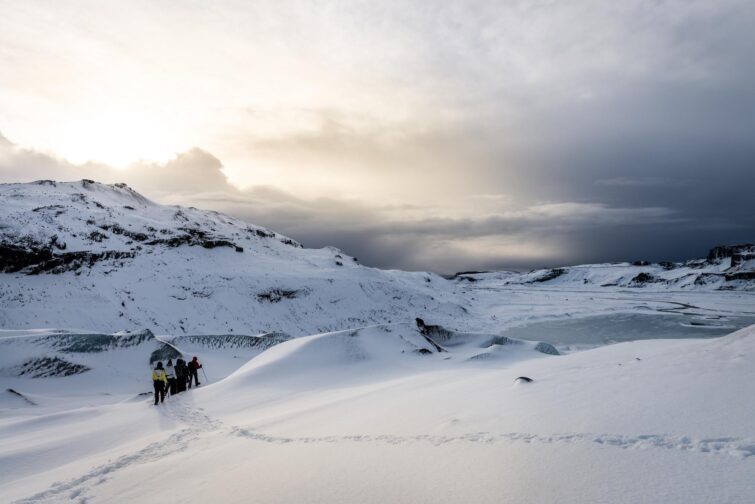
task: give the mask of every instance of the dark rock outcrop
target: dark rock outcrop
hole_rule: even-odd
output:
[[[732,273],[724,275],[726,281],[747,280],[755,280],[755,271],[743,271],[745,272]]]
[[[720,262],[726,258],[731,258],[731,266],[734,267],[749,259],[755,259],[755,244],[740,244],[738,245],[734,245],[716,246],[709,251],[707,258],[707,262],[712,264]]]
[[[424,336],[425,340],[429,343],[439,352],[444,352],[448,351],[445,349],[435,341],[436,337],[439,340],[448,340],[453,336],[453,332],[446,329],[438,325],[429,325],[425,324],[424,320],[416,317],[415,322],[420,333]]]
[[[546,282],[554,279],[564,274],[567,271],[563,268],[554,268],[547,271],[543,274],[527,283],[535,283]]]
[[[283,289],[270,289],[270,290],[257,294],[258,301],[265,302],[275,303],[279,302],[284,299],[292,299],[296,298],[300,294],[301,290]]]
[[[70,252],[59,254],[53,254],[51,258],[47,260],[41,261],[25,269],[23,272],[30,275],[44,273],[59,274],[64,272],[77,270],[83,266],[91,267],[101,261],[133,258],[136,254],[131,251],[119,251],[91,252],[82,251],[78,252]]]
[[[52,250],[47,247],[42,248],[36,247],[27,247],[10,244],[0,244],[0,271],[5,273],[16,272],[28,267],[51,260],[53,257]]]
[[[227,247],[232,248],[238,252],[243,252],[243,248],[223,237],[213,236],[203,230],[195,228],[179,228],[184,234],[167,238],[155,238],[145,243],[147,245],[164,245],[170,247],[176,247],[184,245],[193,246],[200,246],[207,249],[211,249],[219,247]]]
[[[34,378],[61,377],[84,373],[92,369],[87,366],[67,361],[58,357],[42,357],[28,360],[16,368],[16,375]]]

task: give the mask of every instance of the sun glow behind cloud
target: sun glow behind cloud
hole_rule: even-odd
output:
[[[15,145],[11,160],[29,158],[17,151],[43,152],[78,165],[95,160],[82,170],[94,179],[114,176],[142,184],[138,189],[176,203],[220,191],[230,202],[212,199],[214,206],[286,226],[290,234],[311,232],[317,241],[335,228],[350,229],[353,242],[366,243],[359,229],[372,228],[380,218],[391,224],[375,231],[399,248],[413,239],[399,224],[404,221],[427,242],[437,265],[441,254],[477,259],[486,265],[512,258],[578,257],[570,251],[593,249],[574,235],[537,224],[538,235],[511,228],[511,222],[543,221],[608,225],[655,226],[684,220],[707,200],[706,212],[735,220],[749,210],[733,192],[747,185],[713,188],[722,181],[739,177],[755,144],[751,92],[755,85],[749,61],[755,9],[747,1],[638,3],[633,1],[561,3],[480,1],[473,5],[422,1],[289,2],[284,0],[243,2],[220,0],[210,7],[193,2],[136,0],[123,3],[80,0],[15,2],[0,0],[0,132]],[[229,199],[249,197],[261,188],[295,206],[265,215],[246,210]],[[483,238],[458,238],[460,222],[479,229]],[[309,223],[302,229],[277,216],[288,212]],[[188,165],[196,183],[174,185]],[[711,165],[728,174],[711,181],[705,174]],[[613,237],[605,242],[622,251],[621,240]],[[202,185],[204,171],[210,173],[211,190]],[[411,268],[422,263],[418,246]],[[310,221],[300,208],[316,213]]]
[[[329,14],[318,6],[282,3],[273,7],[261,3],[242,6],[221,4],[209,11],[178,2],[137,2],[125,5],[84,2],[3,4],[3,14],[8,28],[0,38],[7,55],[4,67],[13,69],[2,81],[0,131],[21,146],[49,152],[75,162],[98,161],[122,168],[140,160],[163,162],[196,145],[220,156],[231,182],[241,187],[271,184],[293,190],[327,191],[333,181],[337,192],[357,189],[362,182],[357,164],[347,173],[318,172],[323,162],[314,151],[302,159],[280,152],[260,152],[257,143],[306,134],[320,128],[320,111],[342,115],[343,124],[356,122],[360,116],[382,125],[401,124],[427,111],[420,93],[395,81],[396,65],[413,60],[403,55],[398,43],[361,36],[349,19],[360,14],[347,8]],[[344,33],[334,33],[328,28],[336,21]],[[352,159],[348,162],[370,164],[370,159]]]

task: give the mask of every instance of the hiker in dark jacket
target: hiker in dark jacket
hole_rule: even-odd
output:
[[[196,386],[200,386],[200,382],[198,380],[198,370],[203,367],[199,362],[197,357],[195,355],[192,360],[188,365],[189,373],[189,388],[191,388],[191,382],[193,377]]]
[[[175,366],[176,376],[176,392],[178,393],[186,391],[186,386],[188,371],[185,364],[183,359],[178,359]]]
[[[167,383],[167,379],[166,374],[163,368],[162,362],[158,362],[155,369],[152,372],[152,377],[154,389],[154,404],[158,406],[158,399],[162,403],[165,397],[165,387]]]

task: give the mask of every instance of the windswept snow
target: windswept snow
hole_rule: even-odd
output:
[[[564,356],[528,355],[497,365],[406,355],[397,360],[390,356],[422,341],[406,342],[376,327],[355,336],[338,333],[286,341],[255,358],[226,379],[172,399],[156,408],[147,400],[28,416],[6,416],[1,423],[3,477],[0,488],[7,499],[23,502],[128,502],[153,499],[219,499],[229,502],[423,502],[723,502],[750,503],[755,459],[754,407],[749,398],[755,374],[755,327],[714,340],[659,340],[617,344]],[[533,377],[531,384],[514,383],[522,375]],[[364,338],[356,347],[346,338]],[[383,336],[388,345],[374,345]]]

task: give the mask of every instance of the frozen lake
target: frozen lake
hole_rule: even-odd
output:
[[[562,349],[589,347],[628,341],[652,339],[712,338],[722,336],[755,323],[755,316],[735,316],[719,317],[693,316],[686,314],[651,314],[623,313],[619,314],[602,315],[537,322],[504,330],[501,334],[509,337],[523,339],[549,342]]]

